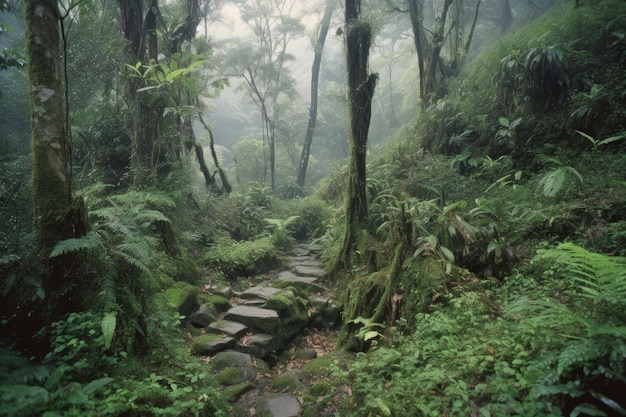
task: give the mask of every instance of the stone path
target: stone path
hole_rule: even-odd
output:
[[[319,264],[319,246],[299,243],[289,254],[287,265],[288,269],[264,276],[257,284],[241,291],[234,291],[229,288],[210,288],[207,294],[198,295],[199,300],[204,300],[189,317],[189,323],[197,329],[192,345],[192,351],[197,355],[210,357],[219,381],[227,397],[240,408],[240,415],[272,417],[292,417],[301,416],[303,412],[301,397],[312,387],[302,384],[307,375],[300,369],[284,369],[296,362],[302,364],[326,353],[321,349],[294,349],[294,342],[299,341],[304,333],[333,328],[340,318],[341,309],[320,281],[324,273]]]

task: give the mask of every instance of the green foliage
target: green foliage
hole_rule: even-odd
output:
[[[69,416],[99,415],[104,416],[148,416],[193,417],[226,416],[230,411],[212,374],[206,370],[206,365],[189,356],[179,325],[179,317],[167,317],[164,313],[158,312],[149,318],[154,327],[150,342],[155,348],[144,358],[149,367],[133,358],[114,354],[113,350],[106,350],[104,337],[97,332],[98,322],[97,316],[91,313],[83,313],[72,315],[55,326],[55,348],[48,358],[52,365],[60,364],[55,368],[32,364],[11,351],[0,349],[0,397],[2,404],[0,415],[4,417]],[[80,382],[71,379],[74,375],[89,378],[88,374],[96,375],[103,372],[110,375]]]
[[[573,182],[575,187],[579,190],[583,184],[583,178],[580,173],[570,166],[562,166],[547,173],[540,179],[538,184],[542,191],[544,196],[552,198],[563,191],[569,191],[569,189],[565,187],[567,182]]]
[[[611,257],[590,252],[566,242],[555,249],[539,251],[537,260],[547,266],[546,272],[565,282],[569,286],[561,298],[547,298],[540,300],[521,299],[511,304],[507,313],[521,318],[521,325],[531,325],[538,330],[559,332],[563,338],[559,344],[539,355],[536,362],[530,364],[528,371],[538,376],[529,394],[537,398],[552,398],[565,397],[564,404],[573,408],[571,416],[585,410],[592,415],[601,415],[601,409],[615,415],[624,415],[624,405],[616,393],[626,385],[624,370],[626,363],[626,319],[625,312],[626,276],[626,259],[621,257]]]
[[[224,238],[219,239],[213,247],[207,251],[204,257],[205,263],[211,268],[222,273],[225,278],[232,279],[253,275],[265,272],[278,266],[280,261],[278,252],[273,239],[270,237],[262,237],[255,240],[239,242]]]

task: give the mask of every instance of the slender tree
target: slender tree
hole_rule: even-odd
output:
[[[275,140],[279,114],[278,107],[279,99],[283,97],[293,98],[297,95],[291,74],[286,65],[295,58],[287,52],[287,48],[292,39],[302,34],[303,26],[297,19],[293,17],[296,0],[272,0],[268,1],[254,0],[246,3],[242,10],[242,18],[246,23],[253,34],[252,38],[246,43],[235,49],[228,52],[230,63],[236,74],[243,78],[251,101],[260,109],[262,123],[263,141],[267,143],[269,151],[269,165],[271,188],[275,189]]]
[[[299,164],[297,182],[298,186],[303,187],[305,183],[311,146],[313,139],[317,117],[319,77],[323,51],[331,20],[334,9],[334,0],[328,0],[325,6],[325,10],[319,28],[317,39],[314,48],[314,60],[312,66],[311,86],[309,116],[307,128]]]
[[[478,19],[481,0],[477,0],[472,19],[467,36],[463,36],[467,25],[464,16],[465,0],[444,0],[435,18],[434,28],[427,30],[424,26],[424,0],[404,0],[404,6],[392,0],[386,0],[393,10],[400,12],[408,12],[413,33],[414,44],[417,56],[420,83],[419,88],[422,108],[426,108],[446,94],[449,79],[458,75],[464,63],[473,39],[474,30]],[[443,54],[445,45],[448,45],[447,53]]]
[[[371,115],[371,104],[378,76],[377,74],[368,74],[368,64],[370,48],[372,43],[372,30],[369,24],[361,19],[361,0],[345,0],[345,42],[347,65],[350,123],[350,147],[348,181],[348,187],[346,191],[345,212],[345,229],[341,248],[336,257],[330,272],[335,273],[342,269],[350,266],[351,253],[357,231],[367,227],[368,209],[366,187],[366,164],[367,144]]]

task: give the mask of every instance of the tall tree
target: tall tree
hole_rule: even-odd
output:
[[[72,260],[70,256],[48,257],[57,242],[65,239],[82,236],[86,233],[86,221],[81,201],[73,201],[68,170],[68,154],[69,144],[67,132],[60,55],[60,14],[56,0],[27,0],[25,4],[28,68],[30,82],[31,120],[32,176],[35,224],[40,254],[45,261],[45,269],[43,285],[50,309],[51,319],[56,318],[61,311],[55,310],[61,307],[68,308],[59,298],[68,296],[68,291],[73,285],[71,272]]]
[[[370,48],[372,43],[372,30],[369,24],[361,19],[361,0],[345,0],[345,41],[349,95],[350,133],[350,147],[348,181],[348,187],[346,191],[345,212],[345,227],[342,246],[335,259],[330,272],[335,274],[342,268],[349,267],[353,243],[358,230],[365,229],[368,217],[368,209],[366,187],[366,166],[367,144],[371,115],[371,104],[378,76],[377,74],[368,74],[368,65]]]
[[[466,4],[465,0],[444,0],[440,7],[435,9],[435,24],[431,29],[426,29],[424,25],[425,16],[424,5],[424,0],[403,0],[405,5],[401,5],[391,0],[385,0],[395,11],[408,12],[413,32],[414,45],[417,54],[420,83],[420,96],[422,108],[428,107],[446,94],[448,83],[450,78],[458,75],[464,63],[470,48],[479,13],[481,0],[476,0],[473,17],[469,25],[464,17],[464,12]],[[442,53],[447,44],[446,54]],[[469,27],[468,34],[465,34],[467,27]]]
[[[283,97],[294,98],[296,94],[294,83],[289,70],[286,65],[290,61],[295,60],[293,56],[287,52],[287,48],[292,39],[301,35],[304,26],[293,16],[297,0],[272,0],[268,1],[254,0],[248,2],[243,6],[241,16],[252,33],[252,37],[237,49],[228,51],[230,63],[236,74],[243,78],[251,100],[260,110],[262,122],[263,141],[267,142],[269,150],[269,163],[271,188],[275,188],[275,149],[276,127],[279,119],[278,102]]]
[[[323,51],[331,20],[335,5],[334,0],[327,0],[323,16],[319,26],[317,40],[314,47],[314,60],[312,66],[310,102],[308,123],[299,164],[298,169],[297,186],[304,187],[306,176],[311,147],[317,119],[319,76],[321,65]]]

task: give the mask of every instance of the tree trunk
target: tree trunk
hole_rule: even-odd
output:
[[[161,147],[159,141],[163,110],[161,105],[152,103],[142,102],[137,93],[139,82],[136,78],[131,77],[126,80],[126,99],[127,105],[133,113],[133,124],[131,138],[135,171],[134,176],[136,181],[140,182],[157,174],[166,174],[169,170],[165,156],[167,151]],[[158,0],[150,0],[145,22],[143,20],[143,5],[142,0],[119,0],[120,16],[120,23],[125,38],[128,42],[129,62],[132,66],[139,62],[144,62],[147,58],[156,60],[158,52],[157,47],[156,26],[158,7]],[[148,56],[146,56],[146,37],[148,42]]]
[[[346,0],[346,48],[349,94],[350,126],[350,140],[349,175],[345,206],[346,214],[344,237],[341,248],[331,269],[331,273],[337,273],[340,269],[349,267],[352,248],[357,231],[366,227],[366,223],[368,216],[368,208],[366,190],[366,158],[368,133],[371,116],[371,103],[378,75],[374,74],[368,74],[368,63],[369,51],[372,40],[372,32],[370,26],[360,19],[360,12],[361,4],[360,0]]]
[[[297,183],[299,187],[304,187],[310,153],[317,117],[319,73],[320,72],[322,55],[331,20],[334,7],[331,2],[327,2],[325,11],[321,23],[315,47],[314,61],[312,66],[311,89],[311,100],[310,104],[308,125],[299,164]]]
[[[418,0],[407,0],[410,18],[414,36],[414,44],[416,49],[416,53],[418,61],[419,81],[419,96],[421,100],[421,105],[422,111],[425,107],[424,93],[425,75],[425,70],[424,57],[428,55],[427,49],[427,43],[423,31],[423,6],[421,2],[418,5]]]
[[[512,24],[513,20],[510,4],[510,0],[502,0],[501,9],[502,9],[501,13],[502,19],[502,27],[503,31],[507,31]]]
[[[452,4],[453,0],[444,0],[442,12],[438,18],[436,23],[432,41],[432,48],[426,64],[424,82],[424,97],[426,106],[433,104],[439,98],[445,94],[445,88],[443,84],[441,72],[441,64],[440,62],[443,45],[445,38],[445,27],[449,9]]]
[[[75,307],[75,303],[69,303],[66,299],[71,296],[70,291],[74,285],[73,281],[75,264],[74,254],[49,258],[49,254],[59,241],[84,235],[87,230],[86,215],[82,201],[73,202],[68,171],[68,152],[69,148],[66,125],[63,88],[61,78],[60,51],[60,34],[59,30],[60,16],[56,0],[27,0],[25,4],[27,31],[27,40],[28,68],[30,81],[31,121],[32,173],[35,226],[40,255],[44,262],[43,285],[49,310],[45,316],[45,322],[55,320],[67,310]]]

